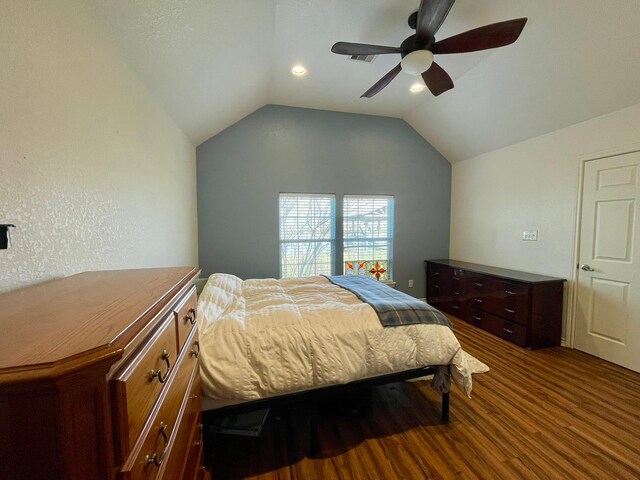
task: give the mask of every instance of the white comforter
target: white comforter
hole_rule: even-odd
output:
[[[201,364],[203,391],[209,398],[236,402],[256,399],[333,384],[340,384],[368,377],[432,365],[449,365],[453,380],[469,396],[472,382],[468,356],[463,352],[453,333],[448,327],[436,325],[417,325],[383,328],[374,310],[348,291],[334,285],[321,276],[282,280],[268,279],[242,281],[237,277],[225,274],[214,274],[209,279],[199,299],[197,320],[200,328]]]

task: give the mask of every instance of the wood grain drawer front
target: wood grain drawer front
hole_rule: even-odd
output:
[[[442,276],[443,278],[443,273],[448,267],[443,266],[431,263],[429,263],[427,267],[427,272],[430,280],[435,281],[433,282],[438,281]]]
[[[115,376],[112,382],[117,405],[126,405],[126,408],[118,408],[115,414],[116,434],[125,442],[119,458],[124,458],[139,436],[168,379],[175,373],[175,365],[177,358],[175,325],[173,315],[169,315],[141,350],[124,369],[121,374]]]
[[[476,308],[483,309],[487,298],[487,293],[490,289],[487,278],[482,276],[476,276],[469,279],[467,285],[468,297],[467,295],[469,308]]]
[[[182,478],[186,480],[195,480],[201,478],[204,471],[203,445],[202,432],[198,424],[198,428],[195,429],[189,445],[189,450],[183,476]],[[166,480],[170,480],[168,477]]]
[[[489,281],[487,277],[477,276],[470,279],[468,285],[469,296],[482,299],[490,290]]]
[[[456,270],[453,278],[452,287],[452,291],[455,295],[456,293],[462,297],[467,298],[474,295],[477,291],[478,287],[474,284],[479,281],[479,276],[475,274],[468,272]]]
[[[450,313],[458,318],[462,319],[466,319],[468,316],[468,308],[466,302],[457,299],[453,299],[448,306],[450,309],[449,313]]]
[[[501,337],[509,341],[522,347],[528,346],[527,328],[519,324],[504,320]]]
[[[483,325],[488,322],[484,321],[487,314],[484,312],[475,308],[469,307],[469,322],[475,325],[487,329]],[[495,332],[490,330],[490,334]]]
[[[443,293],[442,288],[442,284],[441,277],[437,276],[430,275],[428,278],[427,287],[427,297],[434,299],[440,299]]]
[[[520,284],[499,279],[494,278],[490,279],[491,287],[491,293],[485,297],[482,307],[486,311],[523,325],[527,325],[529,321],[529,307],[528,302],[529,294],[527,285]]]
[[[527,330],[524,326],[508,321],[489,313],[477,309],[473,309],[471,316],[473,323],[479,327],[497,336],[523,347],[527,345]]]
[[[178,343],[178,350],[181,350],[186,340],[189,336],[195,324],[197,300],[196,290],[195,285],[183,298],[177,305],[174,311],[176,320]]]
[[[191,379],[199,373],[197,357],[193,356],[185,349],[178,361],[176,369],[160,399],[160,403],[145,426],[142,436],[120,474],[120,478],[125,478],[133,480],[148,480],[158,478],[164,463],[170,457],[170,451],[177,435],[181,421],[180,412],[185,400]]]
[[[200,379],[199,372],[196,372],[192,379],[189,393],[185,400],[179,428],[173,445],[165,467],[162,473],[162,478],[167,480],[174,479],[192,478],[195,474],[195,466],[187,466],[187,459],[193,449],[200,450],[202,441],[201,404]]]

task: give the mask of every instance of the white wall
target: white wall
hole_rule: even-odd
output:
[[[87,270],[197,264],[197,245],[195,148],[119,58],[81,0],[0,0],[0,223],[16,223],[13,248],[0,251],[0,291],[8,291],[19,286]]]
[[[621,146],[640,143],[640,104],[566,128],[452,165],[452,199],[450,257],[455,259],[572,279],[574,272],[575,227],[580,163],[584,155]],[[527,242],[520,240],[524,229],[539,230],[538,242]]]

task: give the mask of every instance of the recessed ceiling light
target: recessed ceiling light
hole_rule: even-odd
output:
[[[415,83],[410,87],[410,91],[413,93],[418,93],[424,90],[426,86],[420,83]]]
[[[303,76],[307,74],[308,73],[305,67],[301,65],[295,65],[291,70],[292,73],[297,76]]]

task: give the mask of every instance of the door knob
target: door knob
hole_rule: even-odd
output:
[[[584,271],[591,272],[595,271],[594,269],[587,264],[583,264],[580,268]]]

